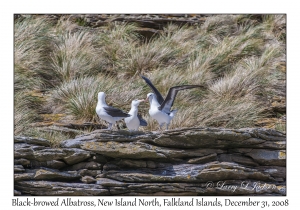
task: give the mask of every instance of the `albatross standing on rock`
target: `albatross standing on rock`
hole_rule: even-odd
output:
[[[168,125],[169,127],[170,122],[176,114],[177,110],[171,110],[171,108],[176,97],[178,91],[186,89],[197,88],[202,87],[204,86],[198,85],[189,85],[175,86],[170,88],[168,92],[167,97],[164,99],[160,93],[147,77],[141,76],[152,90],[153,90],[154,93],[149,93],[148,92],[146,101],[147,100],[149,101],[150,105],[149,113],[151,117],[158,121],[161,130],[164,123],[165,125],[166,123],[166,130],[168,130]]]
[[[132,115],[131,116],[124,119],[125,123],[126,123],[127,127],[130,131],[134,130],[138,130],[139,126],[147,126],[147,122],[139,115],[138,114],[138,104],[139,106],[140,102],[144,102],[146,100],[138,100],[136,99],[132,101],[131,105],[131,109],[128,114]]]
[[[98,95],[98,102],[96,108],[96,112],[100,118],[104,120],[109,123],[108,129],[112,129],[112,127],[116,122],[117,121],[121,120],[127,117],[130,117],[131,115],[126,113],[121,110],[107,105],[105,99],[105,93],[103,92],[99,92]]]

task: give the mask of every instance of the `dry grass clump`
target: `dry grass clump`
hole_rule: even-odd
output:
[[[147,76],[165,97],[169,88],[176,85],[195,84],[202,85],[206,88],[188,90],[179,92],[174,104],[174,108],[179,110],[171,123],[170,128],[202,126],[218,126],[234,128],[249,127],[254,126],[257,121],[274,113],[265,111],[271,97],[278,95],[285,96],[285,87],[281,84],[285,77],[285,30],[286,24],[285,15],[215,15],[207,17],[205,22],[199,26],[177,26],[173,24],[166,25],[159,35],[149,40],[145,40],[137,33],[139,26],[134,24],[114,22],[98,28],[89,28],[71,21],[66,18],[61,18],[55,25],[42,16],[25,18],[15,21],[15,133],[22,134],[33,122],[37,122],[37,117],[42,107],[50,113],[65,114],[70,119],[82,122],[100,122],[95,112],[98,92],[103,91],[107,96],[106,101],[110,105],[129,112],[131,100],[144,98],[151,90],[139,76],[141,74]],[[142,127],[141,130],[157,130],[158,124],[148,116],[149,104],[141,104],[138,109],[148,123],[148,127]],[[30,90],[42,90],[46,92],[47,100],[38,102],[30,99]],[[57,134],[59,140],[68,137],[57,133],[51,133],[47,138],[54,139]],[[279,125],[278,130],[285,126]]]
[[[87,31],[83,30],[82,31],[72,32],[69,31],[65,32],[64,31],[57,34],[53,39],[53,51],[49,54],[50,58],[50,68],[48,74],[52,76],[52,81],[54,85],[60,84],[82,76],[85,76],[97,74],[100,68],[99,66],[98,57],[97,51],[95,45],[96,41],[96,37]]]
[[[71,134],[60,131],[46,131],[42,129],[44,128],[33,128],[27,131],[26,130],[26,135],[33,136],[31,137],[36,137],[46,139],[50,142],[50,146],[53,148],[60,148],[60,143],[64,140],[75,138],[75,136]]]
[[[37,19],[30,18],[26,18],[16,22],[14,29],[14,70],[15,76],[14,87],[16,91],[20,90],[29,89],[31,90],[41,88],[43,85],[43,81],[39,73],[41,71],[45,68],[46,56],[46,52],[48,48],[47,42],[51,39],[46,35],[50,29],[50,24],[47,19],[42,17]]]
[[[273,40],[277,40],[276,39],[281,41],[285,44],[286,42],[286,16],[284,15],[265,15],[264,18],[264,23],[268,29],[269,33],[268,33],[270,37],[275,37],[277,38],[275,39],[270,38]]]
[[[41,71],[45,68],[46,58],[45,53],[48,48],[49,37],[47,34],[50,29],[51,25],[47,18],[42,17],[37,19],[29,17],[30,18],[25,18],[15,22],[14,33],[14,92],[15,90],[14,99],[14,107],[15,105],[14,114],[15,117],[14,122],[14,130],[16,135],[24,132],[29,128],[31,123],[39,119],[38,113],[41,106],[42,101],[36,97],[32,96],[31,91],[42,89],[44,85],[44,81],[40,74]]]
[[[128,62],[128,58],[132,50],[140,44],[139,36],[136,32],[137,26],[133,24],[115,23],[111,23],[105,28],[104,32],[100,33],[98,37],[98,48],[99,46],[98,53],[99,51],[98,59],[100,59],[102,65],[105,65],[104,72],[112,74],[116,76],[120,74],[123,76],[127,74],[127,72],[132,72],[133,70],[126,68],[124,64]]]
[[[222,127],[235,128],[239,128],[252,126],[254,122],[263,117],[262,113],[263,109],[258,103],[249,101],[249,99],[244,98],[235,100],[227,99],[220,100],[212,98],[209,98],[197,103],[197,106],[193,106],[183,109],[179,109],[179,110],[176,116],[173,120],[170,127],[170,129],[183,127],[203,126]],[[201,113],[201,115],[198,114]]]
[[[97,101],[98,92],[105,92],[107,95],[106,101],[109,104],[120,107],[128,105],[130,106],[132,100],[141,92],[141,88],[135,87],[131,83],[123,84],[119,83],[115,78],[108,76],[101,76],[96,78],[90,77],[81,77],[64,83],[60,86],[56,88],[51,92],[51,96],[49,98],[49,106],[53,108],[53,113],[66,113],[71,115],[77,120],[81,120],[86,122],[91,121],[95,121],[98,119],[95,110],[96,105]]]
[[[66,113],[72,115],[76,119],[81,119],[84,121],[90,121],[94,120],[95,116],[95,108],[97,101],[97,95],[99,91],[103,90],[104,87],[109,88],[114,84],[110,81],[112,80],[107,80],[103,78],[98,79],[90,77],[83,77],[71,80],[63,82],[62,85],[54,89],[51,93],[49,100],[54,113]]]
[[[39,114],[38,116],[39,109],[42,103],[40,99],[31,95],[25,91],[17,91],[19,92],[15,92],[14,99],[14,130],[16,135],[25,132],[29,128],[31,123],[35,121],[40,119]]]

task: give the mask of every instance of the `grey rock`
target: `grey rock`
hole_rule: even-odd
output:
[[[18,159],[14,159],[14,164],[16,165],[20,165],[25,166],[30,165],[30,161],[26,159],[22,158]]]
[[[107,156],[114,158],[121,158],[142,159],[146,159],[150,158],[155,159],[168,159],[177,158],[198,157],[205,156],[212,153],[222,153],[225,151],[218,149],[194,149],[184,150],[162,147],[140,142],[133,142],[129,143],[123,142],[87,142],[81,145],[82,150],[87,150]]]
[[[103,155],[115,158],[131,158],[135,159],[146,158],[165,158],[167,157],[163,154],[159,153],[155,151],[156,147],[154,146],[142,143],[133,143],[135,142],[128,143],[110,142],[112,141],[108,142],[93,142],[85,143],[80,147],[84,150],[92,151]]]
[[[67,166],[63,161],[57,160],[51,160],[46,162],[46,167],[55,169],[59,169],[63,168]]]
[[[82,144],[84,144],[88,142],[106,142],[110,141],[117,142],[132,142],[137,141],[142,139],[145,140],[150,140],[156,136],[149,132],[148,133],[144,133],[139,131],[134,132],[130,132],[125,130],[116,131],[108,130],[96,130],[90,133],[91,134],[82,135],[73,139],[66,140],[61,142],[61,147],[66,148],[80,148]]]
[[[269,140],[271,141],[267,141],[261,144],[260,144],[258,148],[267,149],[277,149],[281,150],[286,149],[286,141],[273,141]]]
[[[20,144],[15,143],[14,157],[19,159],[20,158],[28,159],[29,160],[33,160],[41,162],[45,162],[55,160],[63,160],[68,164],[74,164],[86,159],[90,157],[90,153],[87,151],[75,148],[65,148],[61,149],[49,148],[42,146],[37,146],[29,144],[23,143],[18,143]]]
[[[132,133],[125,131],[117,131],[97,130],[88,135],[83,135],[71,140],[66,140],[61,143],[61,147],[76,148],[80,148],[85,145],[100,142],[106,142],[110,141],[117,142],[128,142],[133,143],[137,141],[153,145],[171,148],[189,149],[204,148],[234,148],[241,147],[258,148],[281,149],[285,149],[285,136],[281,133],[273,130],[259,129],[234,129],[200,128],[185,128],[181,129],[177,129],[163,132],[164,133],[150,132],[146,133],[138,132]]]
[[[246,157],[239,154],[221,154],[218,158],[219,161],[224,162],[232,162],[239,163],[244,165],[253,166],[258,166],[259,164],[255,162],[252,158]]]
[[[230,179],[238,180],[249,179],[261,180],[266,181],[271,181],[275,179],[268,174],[266,174],[261,172],[257,170],[245,167],[238,164],[222,162],[212,162],[205,164],[179,164],[177,165],[167,164],[166,163],[164,167],[152,169],[144,168],[146,169],[137,169],[117,168],[117,170],[110,168],[104,168],[103,172],[107,178],[109,178],[120,181],[131,182],[188,182],[186,183],[195,182],[203,182],[223,180]]]
[[[47,167],[48,168],[58,169],[63,168],[67,166],[63,161],[57,160],[51,160],[43,162],[32,160],[30,162],[30,167],[33,168]]]
[[[148,168],[157,168],[157,164],[153,161],[146,161],[147,167]]]
[[[134,160],[126,159],[122,159],[114,162],[113,163],[121,167],[136,168],[145,168],[147,167],[147,163],[146,161]]]
[[[24,143],[38,145],[45,146],[49,147],[50,146],[50,142],[48,140],[41,138],[26,137],[22,136],[15,136],[14,138],[14,142],[17,143]]]
[[[81,178],[81,181],[88,184],[93,183],[95,183],[97,180],[94,178],[90,176],[85,176]]]
[[[128,186],[128,184],[127,183],[115,180],[106,178],[98,178],[97,180],[97,184],[98,184],[105,187],[119,187]]]
[[[25,170],[23,166],[21,165],[14,165],[14,172],[16,173],[20,172],[24,172]]]
[[[100,170],[102,167],[102,165],[96,162],[92,161],[93,162],[81,162],[73,165],[67,168],[67,169],[72,171],[75,170],[77,171],[81,169],[87,169],[96,170]]]
[[[86,169],[82,169],[78,171],[78,173],[81,177],[88,176],[96,177],[96,176],[101,174],[103,172],[100,170],[92,170]]]
[[[105,156],[97,154],[92,154],[91,157],[86,161],[94,161],[95,162],[104,164],[104,163],[108,162],[108,160]]]
[[[272,177],[277,178],[282,178],[283,180],[286,179],[286,169],[285,167],[275,166],[259,166],[255,168],[263,172],[271,175]]]
[[[198,158],[193,158],[188,160],[187,163],[194,164],[198,164],[203,163],[212,162],[217,160],[217,154],[215,153],[208,155]]]
[[[266,165],[281,166],[285,166],[286,164],[286,151],[284,150],[276,150],[256,149],[235,149],[232,151],[235,151],[241,153],[246,156],[251,157],[253,160],[261,165]]]
[[[90,156],[90,152],[83,150],[75,148],[71,148],[69,149],[65,149],[63,150],[67,155],[63,157],[63,159],[66,163],[71,165],[77,163],[78,163],[84,160],[89,158]]]
[[[19,174],[21,173],[15,173],[14,175],[14,179],[15,181],[26,180],[30,180],[34,179],[34,173],[25,173]]]
[[[285,189],[280,185],[266,183],[265,188],[263,183],[258,182],[254,182],[250,180],[235,181],[227,180],[221,181],[219,182],[201,183],[140,183],[124,182],[106,178],[100,178],[96,183],[100,185],[109,189],[112,195],[127,195],[160,196],[175,196],[173,195],[181,196],[188,195],[192,196],[207,195],[234,195],[263,194],[269,193],[279,195],[285,195]]]
[[[99,178],[105,178],[105,175],[103,174],[99,174],[95,177],[98,179]]]
[[[31,160],[35,158],[34,153],[34,151],[42,150],[46,148],[45,146],[40,146],[32,145],[25,143],[15,143],[14,146],[14,158],[17,159],[27,159]]]
[[[68,181],[79,179],[80,177],[77,173],[67,172],[61,172],[56,170],[50,169],[41,169],[37,170],[34,176],[34,179],[37,180],[66,180],[64,181],[70,180]]]
[[[52,181],[20,181],[15,184],[15,189],[19,191],[23,194],[27,194],[35,196],[101,196],[101,195],[105,196],[110,195],[108,189],[103,188],[99,185],[95,184],[75,183],[54,182]]]
[[[20,196],[21,194],[22,193],[16,190],[14,190],[14,195],[16,196]]]
[[[244,195],[248,196],[259,195],[286,195],[286,139],[285,134],[272,130],[257,128],[233,129],[211,128],[199,128],[178,129],[161,132],[139,132],[96,130],[88,134],[83,135],[62,142],[62,148],[50,148],[44,141],[37,138],[16,138],[14,146],[15,165],[14,184],[15,190],[22,195],[45,196],[51,195],[60,196],[81,196],[104,195],[133,196],[199,196],[210,195],[217,196]]]

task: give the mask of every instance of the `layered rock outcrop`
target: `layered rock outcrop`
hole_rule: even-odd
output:
[[[167,195],[171,196],[180,195],[198,196],[196,195],[286,195],[286,135],[277,131],[259,128],[251,129],[190,128],[161,132],[137,132],[96,130],[89,134],[63,141],[60,148],[51,148],[49,141],[44,139],[15,136],[15,168],[14,180],[15,195],[72,195],[76,196],[85,195]]]

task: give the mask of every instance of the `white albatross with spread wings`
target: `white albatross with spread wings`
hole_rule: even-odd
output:
[[[98,102],[96,108],[96,112],[99,117],[109,123],[108,129],[112,129],[112,126],[118,121],[131,116],[131,115],[126,113],[121,110],[107,105],[105,99],[105,93],[103,92],[99,92],[98,95]]]
[[[136,99],[132,101],[131,106],[131,110],[127,113],[131,115],[131,116],[124,119],[124,120],[129,131],[133,131],[133,130],[137,131],[139,128],[139,126],[147,126],[147,122],[138,114],[138,107],[140,103],[140,102],[144,102],[146,100],[138,100]]]
[[[154,93],[148,93],[147,95],[147,99],[145,100],[149,100],[150,106],[149,113],[152,118],[156,120],[159,124],[160,130],[165,123],[166,125],[166,130],[168,130],[169,125],[171,121],[174,117],[177,111],[178,110],[171,110],[171,106],[172,107],[178,91],[186,89],[197,88],[202,87],[204,86],[198,85],[189,85],[175,86],[170,88],[167,95],[165,99],[164,99],[160,93],[147,77],[141,76],[145,81],[149,87],[153,90]]]

